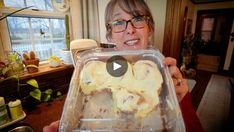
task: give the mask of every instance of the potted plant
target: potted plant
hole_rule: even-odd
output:
[[[54,55],[52,55],[48,60],[50,68],[51,67],[59,67],[61,64],[62,60],[58,57]]]
[[[62,97],[62,95],[60,91],[57,91],[55,94],[52,89],[48,88],[45,89],[47,90],[42,91],[39,87],[38,82],[34,79],[30,79],[24,82],[20,81],[20,78],[18,72],[12,72],[12,74],[7,74],[7,73],[12,70],[10,69],[12,66],[9,67],[9,62],[15,62],[15,54],[13,54],[11,53],[9,58],[8,63],[0,62],[0,86],[5,84],[8,86],[9,83],[11,84],[9,86],[13,86],[14,87],[6,90],[2,90],[6,92],[1,93],[2,96],[8,96],[9,98],[7,99],[8,101],[14,99],[19,99],[21,100],[24,107],[26,108],[30,108],[30,109],[37,104],[41,102],[47,102],[51,100],[52,100],[53,97],[58,98],[58,99]],[[11,94],[11,96],[7,95],[4,94]],[[12,95],[12,93],[15,93],[16,91],[16,94]],[[17,52],[18,56],[20,55]]]
[[[183,41],[182,48],[182,54],[181,52],[182,59],[182,63],[180,68],[184,75],[190,78],[195,76],[196,74],[195,67],[196,63],[196,59],[197,55],[201,50],[203,48],[204,42],[199,35],[195,34],[190,34],[186,36],[185,37]]]
[[[7,55],[7,61],[5,62],[1,62],[0,70],[1,74],[0,75],[6,77],[8,77],[16,74],[19,75],[17,74],[22,74],[24,71],[24,67],[22,61],[21,55],[17,52],[13,51],[14,52],[9,52]]]
[[[30,51],[29,54],[25,53],[23,53],[23,58],[24,58],[23,62],[27,69],[28,73],[31,73],[38,72],[39,60],[40,59],[36,58],[36,55],[34,51]]]
[[[181,54],[184,61],[182,62],[185,62],[187,64],[192,61],[190,60],[195,57],[196,57],[196,55],[200,52],[204,45],[204,41],[201,38],[201,37],[196,34],[190,34],[186,36],[185,37],[183,41],[182,48],[182,54]]]
[[[65,21],[66,33],[65,38],[66,48],[62,50],[62,59],[65,64],[71,64],[72,62],[70,50],[70,37],[69,22],[69,16],[67,15],[65,15]]]
[[[0,80],[3,80],[5,77],[5,70],[4,72],[6,65],[4,62],[0,62]]]
[[[66,46],[69,51],[70,49],[70,36],[69,23],[69,16],[67,15],[65,15],[65,21],[66,33],[66,37],[65,35],[66,41]]]
[[[16,90],[15,88],[11,88],[11,91],[5,90],[5,93],[3,89],[3,91],[5,94],[1,96],[5,96],[7,97],[6,100],[7,102],[12,100],[19,99],[21,100],[23,107],[27,109],[31,109],[39,103],[44,102],[48,102],[54,98],[52,97],[58,98],[58,99],[62,97],[62,95],[60,91],[57,91],[55,94],[53,90],[49,88],[43,91],[39,88],[38,82],[34,79],[30,79],[24,82],[23,80],[23,82],[19,80],[19,76],[18,75],[14,75],[0,80],[0,84],[2,85],[7,84],[7,86],[10,82],[14,84],[15,85],[16,83]],[[16,93],[18,94],[13,94],[12,96],[12,93]],[[8,95],[11,94],[11,96]],[[13,85],[8,85],[11,86]]]
[[[28,108],[29,109],[33,108],[33,106],[37,105],[39,103],[44,102],[48,102],[52,100],[53,98],[54,97],[59,99],[63,96],[62,95],[60,91],[57,91],[55,94],[53,90],[49,88],[43,91],[39,88],[38,82],[34,79],[29,79],[31,80],[26,81],[26,83],[19,83],[19,80],[18,83],[18,93],[20,94],[19,96],[22,102],[24,108]],[[25,92],[26,91],[28,92]]]
[[[21,96],[21,100],[27,100],[27,98],[31,97],[38,101],[39,102],[44,101],[46,102],[50,100],[51,98],[52,93],[53,91],[52,89],[48,89],[42,92],[39,88],[39,86],[36,80],[35,79],[31,79],[27,81],[26,80],[26,84],[22,84],[18,82],[18,87],[19,85],[18,91],[21,95],[22,91],[21,86],[27,86],[27,88],[29,84],[30,88],[31,86],[29,94],[25,96],[19,95]]]

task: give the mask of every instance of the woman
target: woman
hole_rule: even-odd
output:
[[[149,48],[150,39],[154,32],[154,22],[150,11],[144,0],[110,0],[106,8],[105,15],[105,21],[107,32],[106,36],[109,41],[115,43],[118,50],[122,50],[126,49],[130,50],[145,49]],[[169,66],[169,70],[172,76],[175,87],[176,94],[179,101],[183,116],[187,132],[193,132],[191,131],[198,132],[203,131],[203,130],[191,103],[191,99],[190,95],[188,91],[188,86],[186,80],[182,76],[181,72],[179,70],[176,66],[176,60],[167,56],[164,61],[164,64]],[[56,131],[58,127],[58,121],[48,126],[43,129],[45,131]]]

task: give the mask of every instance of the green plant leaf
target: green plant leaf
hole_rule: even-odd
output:
[[[56,95],[59,96],[63,95],[62,94],[59,90]]]
[[[30,96],[31,96],[36,99],[40,101],[41,101],[41,91],[39,89],[35,89],[35,90],[30,92]]]
[[[8,67],[4,67],[2,70],[2,74],[4,75],[11,69]]]
[[[53,90],[51,89],[47,89],[45,92],[45,94],[50,95],[52,94]]]
[[[56,95],[56,99],[58,99],[58,100],[62,98],[62,94],[59,90]]]
[[[51,95],[49,94],[45,94],[44,99],[43,97],[43,101],[47,102],[51,99]]]
[[[28,84],[36,88],[39,88],[37,81],[34,79],[30,79],[30,80],[26,82]]]

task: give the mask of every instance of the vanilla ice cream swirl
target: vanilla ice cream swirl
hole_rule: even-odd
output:
[[[159,96],[163,81],[163,79],[159,69],[156,63],[152,61],[148,60],[140,60],[132,64],[128,63],[128,70],[123,76],[119,77],[114,77],[109,74],[106,69],[106,63],[101,61],[90,61],[86,64],[84,66],[80,74],[80,84],[81,90],[85,95],[89,95],[93,93],[105,90],[109,90],[112,94],[113,104],[114,109],[116,113],[121,112],[130,113],[134,113],[137,118],[142,118],[148,115],[152,111],[156,108],[159,103]]]

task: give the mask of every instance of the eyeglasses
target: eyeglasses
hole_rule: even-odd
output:
[[[125,31],[127,27],[129,22],[133,25],[134,28],[139,29],[144,28],[148,21],[146,21],[150,18],[147,16],[135,16],[137,17],[133,17],[132,19],[126,21],[124,20],[116,20],[110,23],[109,25],[111,25],[112,29],[113,32],[115,33],[119,33]]]

